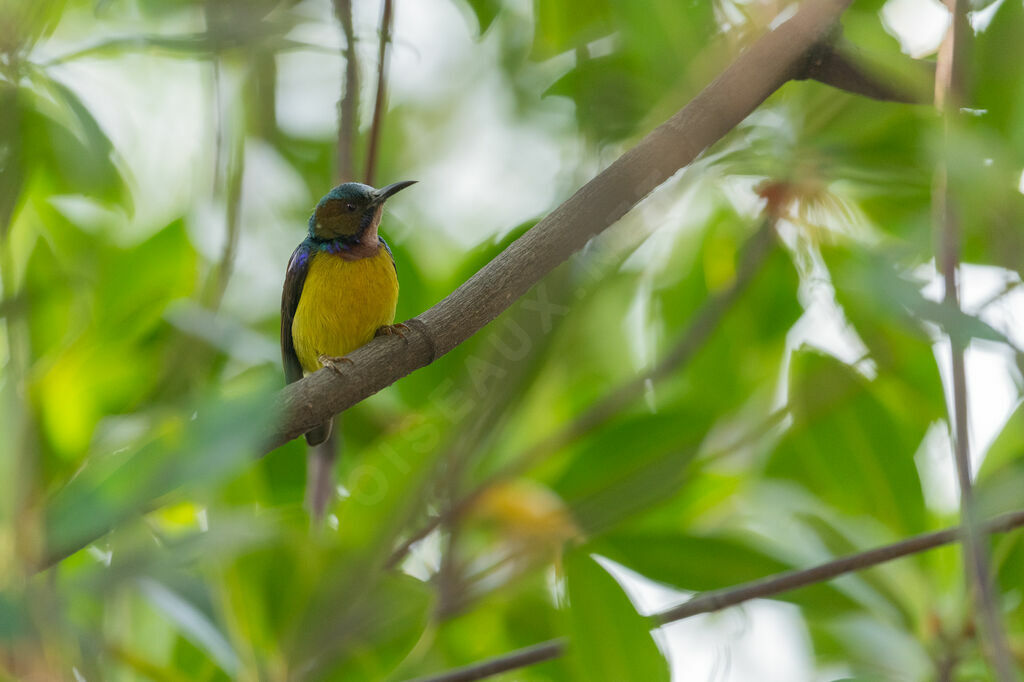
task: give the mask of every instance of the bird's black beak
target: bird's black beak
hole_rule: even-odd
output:
[[[377,205],[381,204],[393,195],[402,190],[416,183],[418,181],[400,181],[376,190],[372,205]]]

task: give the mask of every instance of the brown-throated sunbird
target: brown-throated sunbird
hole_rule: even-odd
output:
[[[402,181],[377,189],[361,183],[345,183],[334,188],[318,202],[309,220],[307,236],[296,249],[289,260],[282,293],[281,312],[281,347],[286,382],[291,383],[325,366],[335,366],[343,357],[381,333],[392,333],[399,287],[395,263],[389,247],[378,233],[384,201],[416,181]],[[324,442],[331,435],[332,419],[305,433],[310,446]]]

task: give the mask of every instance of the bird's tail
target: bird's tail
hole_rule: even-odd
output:
[[[305,501],[314,524],[318,524],[323,518],[334,494],[334,470],[339,444],[336,432],[332,433],[333,419],[306,434],[309,445],[307,457],[307,475]],[[323,437],[316,440],[315,436],[323,433]]]

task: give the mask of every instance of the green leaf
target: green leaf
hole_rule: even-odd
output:
[[[1020,157],[1024,152],[1024,143],[1017,150],[1007,143],[1007,134],[993,129],[983,115],[960,120],[950,131],[946,145],[936,157],[945,162],[949,170],[949,184],[956,198],[954,210],[961,231],[962,261],[995,264],[1021,273],[1024,269],[1024,236],[1018,226],[1024,222],[1024,197],[1019,190],[1021,171]]]
[[[649,578],[682,590],[700,592],[726,588],[765,578],[795,568],[758,548],[752,538],[723,534],[697,535],[679,532],[650,532],[641,530],[617,532],[603,537],[593,545],[593,550]],[[775,598],[796,603],[808,609],[810,613],[831,615],[859,608],[853,600],[830,583],[822,583],[781,594]]]
[[[28,261],[25,275],[24,294],[30,297],[31,305],[28,309],[28,321],[32,345],[33,357],[39,358],[56,349],[65,338],[71,328],[72,314],[72,288],[65,273],[56,258],[48,242],[39,239]]]
[[[27,2],[5,0],[0,3],[0,26],[5,26],[5,37],[3,49],[14,54],[19,48],[25,49],[53,30],[62,16],[66,0],[42,0]]]
[[[649,619],[639,614],[619,585],[586,551],[581,549],[569,553],[565,558],[569,603],[567,614],[570,638],[569,652],[570,662],[576,678],[590,682],[624,682],[635,681],[652,682],[669,679],[668,664],[654,640],[650,630],[654,625]]]
[[[565,474],[555,486],[555,491],[572,505],[573,515],[585,534],[602,532],[627,518],[675,495],[686,480],[686,474],[707,424],[694,421],[681,428],[677,418],[658,415],[640,415],[593,434],[587,445],[574,459]]]
[[[235,676],[239,665],[238,657],[225,636],[209,616],[185,598],[156,580],[143,580],[140,584],[140,589],[151,604],[165,614],[191,642],[204,651],[227,673]]]
[[[619,532],[603,537],[594,550],[652,579],[689,591],[704,591],[722,588],[765,577],[790,568],[787,564],[753,548],[749,542],[722,535],[694,535],[682,533],[637,533]]]
[[[625,417],[604,428],[597,430],[584,441],[578,452],[555,486],[559,496],[567,500],[582,499],[641,471],[647,466],[658,461],[670,451],[684,452],[695,448],[703,437],[706,428],[694,424],[696,420],[681,425],[676,414],[655,414],[647,413]]]
[[[893,415],[876,394],[874,385],[834,358],[811,350],[802,350],[792,354],[788,404],[795,423],[778,444],[769,461],[765,472],[766,476],[796,481],[827,503],[845,513],[872,517],[901,532],[918,532],[925,526],[924,500],[913,456],[930,422],[907,415]]]
[[[73,480],[55,494],[45,507],[46,555],[51,562],[78,550],[122,522],[152,508],[161,497],[184,485],[210,485],[250,461],[263,436],[261,430],[251,425],[264,423],[271,415],[271,402],[268,394],[258,392],[231,400],[221,398],[200,404],[195,410],[170,420],[163,439],[151,442],[135,451],[94,458]]]
[[[545,93],[570,97],[576,105],[576,117],[583,132],[599,141],[622,139],[638,131],[645,118],[659,119],[673,111],[704,82],[704,75],[689,67],[718,31],[711,5],[706,2],[603,0],[596,2],[540,2],[532,56],[539,59],[576,49],[576,64]],[[613,45],[611,53],[591,56],[588,44],[600,37]]]
[[[42,82],[48,92],[39,93],[21,87],[18,100],[21,108],[21,131],[24,159],[35,170],[43,170],[43,175],[36,177],[47,185],[53,194],[81,194],[112,203],[125,201],[127,191],[120,171],[113,157],[113,147],[87,110],[69,89],[47,78]],[[53,100],[43,94],[56,94]]]
[[[434,600],[433,592],[427,585],[409,576],[400,574],[384,577],[364,600],[356,596],[357,605],[340,624],[352,626],[338,646],[338,657],[324,669],[333,671],[328,678],[334,680],[359,682],[363,680],[384,679],[403,661],[419,640],[427,626]]]
[[[932,338],[920,321],[929,318],[937,323],[941,316],[949,326],[969,331],[972,327],[980,334],[990,335],[991,328],[974,319],[923,298],[920,293],[921,283],[912,281],[899,274],[893,265],[874,254],[868,256],[837,249],[824,252],[835,289],[837,301],[869,351],[871,360],[878,365],[877,387],[880,396],[892,413],[908,413],[923,423],[945,418],[946,408],[943,385],[932,349]]]
[[[132,337],[149,333],[162,318],[168,303],[176,298],[187,296],[195,291],[198,271],[198,255],[189,238],[183,221],[179,219],[172,222],[141,243],[125,249],[110,249],[104,252],[101,261],[97,264],[99,278],[95,290],[99,331],[105,335],[127,336]]]
[[[1019,0],[1004,0],[996,11],[986,29],[977,35],[972,46],[972,77],[973,101],[969,106],[985,112],[979,119],[980,123],[997,131],[1001,142],[1015,150],[1018,160],[1024,151],[1024,64],[1024,41],[1020,40],[1024,32],[1024,4]]]
[[[1020,403],[1009,417],[998,435],[987,450],[984,461],[978,473],[979,482],[992,479],[1000,473],[1011,467],[1019,467],[1024,468],[1024,403]]]
[[[546,0],[534,0],[534,16],[536,17],[532,55],[535,59],[542,60],[573,49],[612,32],[610,0],[567,0],[563,2],[553,2]]]
[[[1024,487],[1024,403],[1020,403],[1009,417],[1000,432],[987,451],[976,480],[976,498],[978,502],[979,514],[984,517],[1017,510],[1021,508],[1021,499],[1020,492]]]
[[[582,130],[597,140],[617,140],[630,135],[650,109],[654,98],[642,88],[643,83],[639,80],[628,57],[620,53],[584,60],[554,83],[544,94],[569,98],[575,103],[577,120]]]

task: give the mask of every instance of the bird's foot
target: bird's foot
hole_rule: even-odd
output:
[[[405,333],[410,331],[409,327],[403,323],[397,323],[399,324],[387,325],[382,326],[376,330],[375,337],[397,335],[405,341]]]
[[[354,365],[355,363],[349,358],[342,356],[329,356],[325,354],[320,354],[317,359],[320,364],[324,367],[327,367],[339,374],[343,373],[339,365],[343,364]]]

